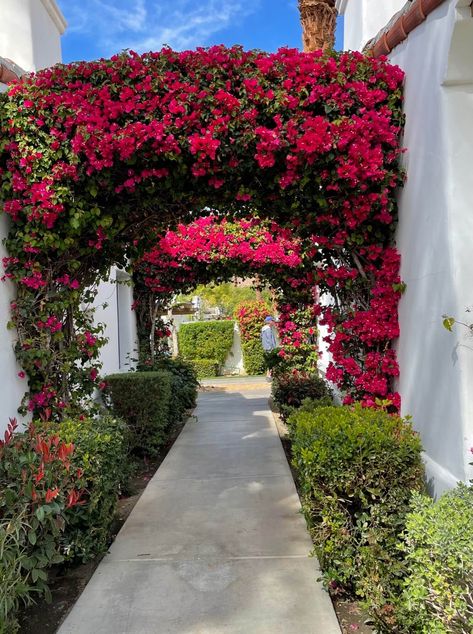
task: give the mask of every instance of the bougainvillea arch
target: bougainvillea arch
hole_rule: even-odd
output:
[[[211,215],[202,217],[188,224],[179,224],[176,230],[169,230],[156,238],[156,244],[134,265],[134,280],[135,304],[141,341],[140,350],[141,356],[153,362],[157,339],[165,334],[158,317],[171,305],[176,293],[188,293],[199,284],[228,281],[234,278],[256,277],[258,285],[270,287],[285,317],[279,323],[280,336],[282,347],[280,353],[288,361],[304,352],[313,360],[317,359],[315,306],[316,278],[311,261],[304,257],[303,241],[294,236],[291,230],[282,228],[273,221],[256,217],[234,220]],[[158,322],[158,334],[154,327]]]
[[[100,333],[92,328],[87,311],[80,310],[94,292],[89,287],[106,274],[111,264],[126,266],[151,246],[156,232],[213,211],[272,219],[312,245],[305,253],[311,258],[320,291],[330,291],[334,303],[322,317],[331,326],[333,362],[328,374],[352,395],[371,401],[377,397],[398,398],[389,392],[389,379],[398,372],[391,343],[398,333],[396,310],[400,291],[398,254],[390,245],[396,215],[394,190],[402,181],[398,163],[400,149],[402,72],[381,59],[368,59],[357,53],[324,55],[283,49],[274,54],[222,47],[177,53],[167,48],[141,56],[129,52],[106,60],[55,67],[23,79],[1,97],[0,118],[2,138],[0,142],[1,198],[11,223],[7,244],[9,256],[4,263],[6,275],[17,284],[17,297],[12,306],[12,321],[18,332],[17,356],[29,378],[29,393],[24,404],[35,413],[57,414],[83,405],[84,397],[97,383]]]

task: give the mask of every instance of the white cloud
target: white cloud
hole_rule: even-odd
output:
[[[61,7],[68,21],[68,33],[83,34],[94,38],[103,55],[110,55],[123,49],[128,48],[141,52],[160,49],[165,43],[178,50],[208,45],[211,36],[228,27],[239,22],[258,9],[261,0],[60,0]]]

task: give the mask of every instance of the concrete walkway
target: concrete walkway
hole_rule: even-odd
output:
[[[240,392],[211,391],[200,394],[196,412],[197,420],[191,419],[147,488],[59,632],[67,634],[341,634],[329,597],[316,581],[319,574],[316,560],[308,557],[312,544],[306,529],[293,481],[267,401],[270,389],[259,384]]]

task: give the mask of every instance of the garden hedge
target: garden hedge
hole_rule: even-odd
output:
[[[303,495],[303,507],[308,521],[325,579],[333,591],[353,593],[366,601],[372,614],[383,631],[392,631],[395,598],[399,596],[403,565],[398,535],[404,529],[412,492],[423,490],[424,478],[420,441],[409,422],[380,410],[357,407],[316,407],[309,411],[297,411],[289,417],[293,445],[293,463],[297,470]]]
[[[111,399],[112,408],[115,414],[126,421],[131,433],[130,443],[132,451],[142,454],[155,455],[160,448],[166,442],[170,419],[170,409],[173,379],[171,374],[167,369],[149,372],[133,372],[111,375],[106,377],[107,389]]]
[[[215,359],[219,365],[223,365],[232,347],[234,334],[234,321],[223,320],[221,321],[206,321],[185,323],[180,326],[178,333],[178,339],[179,353],[186,359]]]
[[[242,341],[242,352],[244,369],[248,375],[259,375],[264,374],[266,367],[266,362],[265,355],[259,335],[258,337],[247,341]]]
[[[196,370],[192,362],[188,362],[181,358],[159,357],[154,361],[153,370],[163,370],[168,371],[171,375],[171,397],[169,411],[169,422],[174,423],[182,421],[188,411],[196,406],[198,383]]]
[[[218,374],[219,362],[215,359],[193,359],[191,362],[196,372],[198,378],[207,378],[216,377]]]

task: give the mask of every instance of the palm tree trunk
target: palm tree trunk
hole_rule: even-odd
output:
[[[337,11],[335,7],[335,0],[299,0],[299,7],[303,32],[303,45],[304,51],[309,52],[320,49],[325,50],[334,48]]]

